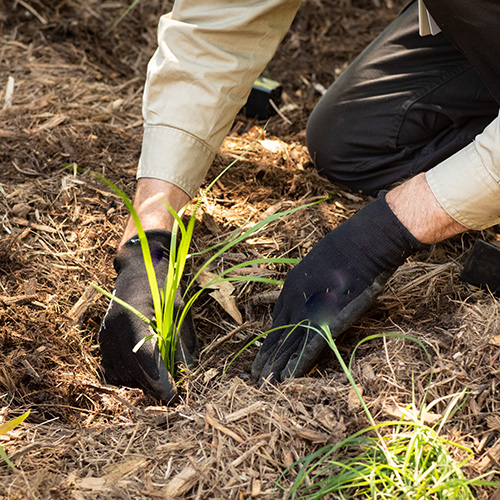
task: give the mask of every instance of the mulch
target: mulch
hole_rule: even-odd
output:
[[[28,420],[0,440],[17,470],[0,465],[0,499],[146,499],[169,498],[204,499],[284,498],[297,469],[294,462],[326,444],[337,442],[368,424],[338,363],[327,353],[307,377],[259,387],[251,381],[250,368],[258,348],[258,340],[231,363],[243,346],[268,329],[279,287],[261,283],[237,283],[232,293],[242,318],[240,323],[209,295],[203,294],[194,311],[200,342],[200,360],[180,383],[182,402],[169,408],[137,389],[107,385],[101,371],[97,335],[108,302],[91,288],[91,281],[112,290],[114,275],[112,260],[127,213],[120,199],[91,176],[77,173],[75,167],[100,172],[132,196],[142,135],[141,98],[146,64],[155,46],[155,28],[159,15],[172,7],[169,1],[141,2],[109,36],[104,33],[128,6],[127,2],[19,0],[2,3],[0,10],[0,423],[32,410]],[[267,215],[329,197],[326,201],[277,220],[249,240],[234,247],[210,269],[218,273],[230,265],[261,257],[302,257],[325,234],[365,204],[369,198],[327,181],[316,173],[307,154],[304,134],[307,117],[322,93],[372,38],[396,15],[405,2],[398,0],[305,0],[290,31],[268,69],[268,75],[284,84],[282,115],[273,117],[263,132],[264,124],[239,115],[209,174],[207,182],[244,151],[249,151],[215,184],[198,212],[194,249],[207,248],[238,227],[258,222]],[[346,361],[360,340],[372,334],[405,334],[407,339],[387,335],[362,344],[355,352],[353,374],[374,417],[380,421],[394,418],[409,402],[433,404],[433,413],[444,415],[451,395],[466,390],[461,407],[449,420],[442,431],[453,440],[469,446],[475,454],[465,471],[472,477],[500,467],[499,429],[500,317],[497,299],[460,281],[458,276],[475,239],[498,240],[495,229],[451,239],[413,257],[395,274],[375,309],[340,338],[339,347]],[[283,280],[287,266],[251,267],[244,272]],[[201,264],[200,256],[188,263],[188,278]],[[488,488],[477,491],[478,498],[488,498]],[[291,473],[280,480],[281,473],[291,465]],[[427,353],[410,336],[425,344]]]

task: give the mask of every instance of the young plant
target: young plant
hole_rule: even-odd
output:
[[[30,410],[27,411],[27,412],[20,416],[1,425],[0,426],[0,435],[6,434],[8,432],[12,430],[21,423],[29,416]],[[1,445],[0,448],[0,457],[6,462],[8,466],[14,469],[15,468],[9,459],[5,451]]]
[[[257,223],[249,229],[238,228],[224,240],[209,248],[196,254],[189,254],[197,212],[208,193],[220,177],[249,151],[250,147],[224,169],[208,186],[202,193],[194,207],[193,211],[186,224],[181,220],[186,207],[178,213],[167,204],[168,208],[175,220],[173,229],[169,257],[169,269],[166,281],[159,289],[150,253],[147,238],[132,203],[126,194],[102,175],[95,173],[93,175],[108,186],[123,200],[133,219],[138,233],[154,307],[155,319],[148,318],[127,303],[95,284],[92,285],[102,293],[138,316],[152,328],[153,334],[146,337],[134,347],[134,353],[148,340],[152,338],[157,339],[160,353],[167,369],[172,375],[176,376],[176,367],[175,356],[177,345],[178,332],[188,312],[203,291],[225,281],[245,281],[262,282],[270,284],[282,284],[282,281],[256,276],[229,277],[227,275],[243,267],[259,264],[296,264],[300,259],[286,258],[270,258],[254,259],[228,268],[187,298],[196,284],[197,278],[217,259],[225,252],[271,223],[294,212],[321,202],[320,200],[271,215]],[[213,251],[213,256],[207,259],[187,285],[183,298],[184,306],[175,315],[174,306],[174,299],[182,279],[187,259],[193,255],[199,255]]]
[[[324,326],[318,331],[327,340],[356,394],[371,425],[335,445],[328,445],[295,463],[301,467],[286,498],[316,500],[329,495],[333,498],[344,499],[360,499],[443,500],[448,499],[471,500],[475,498],[472,488],[478,486],[500,486],[500,483],[485,480],[493,471],[478,478],[470,479],[465,476],[463,468],[473,455],[472,450],[458,443],[450,441],[441,435],[444,425],[456,410],[456,406],[466,391],[443,398],[428,405],[423,404],[419,411],[413,402],[405,413],[406,420],[376,423],[361,395],[352,376],[350,368],[354,354],[348,367],[343,360],[328,327]],[[432,428],[425,424],[423,416],[435,405],[446,398],[451,400],[442,418]],[[450,450],[460,451],[466,457],[460,462],[455,461]],[[408,338],[418,343],[429,356],[422,343],[417,339],[403,335],[394,334],[389,336]],[[362,340],[354,351],[364,342],[380,336],[376,335]]]

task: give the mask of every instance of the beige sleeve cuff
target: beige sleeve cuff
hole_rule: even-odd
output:
[[[203,141],[184,131],[170,127],[162,126],[145,126],[141,155],[138,167],[137,178],[146,177],[159,179],[167,181],[182,189],[193,199],[198,188],[202,183],[215,155],[215,154]]]
[[[481,134],[477,136],[475,141],[426,173],[426,178],[431,190],[439,203],[448,214],[458,222],[469,229],[480,230],[500,223],[500,121],[497,117]]]

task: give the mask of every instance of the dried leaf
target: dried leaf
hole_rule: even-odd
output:
[[[222,290],[217,290],[209,294],[209,295],[217,301],[222,307],[237,323],[239,325],[243,324],[243,319],[241,314],[237,307],[236,303],[235,298],[229,295]]]
[[[258,401],[253,404],[247,407],[241,409],[230,414],[225,417],[225,421],[229,423],[229,422],[233,422],[238,420],[251,414],[259,412],[265,407],[265,403],[261,401]]]
[[[234,287],[229,281],[220,281],[214,284],[210,284],[217,279],[217,275],[208,271],[204,271],[198,276],[197,280],[200,286],[215,290],[211,293],[209,295],[216,300],[227,313],[240,325],[244,322],[241,314],[237,307],[235,298],[232,295]]]
[[[442,417],[442,415],[429,412],[425,412],[425,413],[421,415],[416,413],[413,409],[407,409],[403,408],[396,404],[392,404],[390,405],[384,406],[384,411],[390,416],[399,419],[403,418],[408,421],[422,420],[426,425],[432,425],[439,421]]]
[[[491,415],[486,417],[486,421],[489,428],[489,429],[494,430],[500,430],[500,416],[496,415]]]
[[[350,387],[348,398],[348,408],[349,412],[354,412],[358,411],[361,407],[361,404],[359,399],[353,387]],[[361,386],[357,386],[358,391],[362,396],[363,392],[363,388]]]
[[[489,344],[492,345],[500,347],[500,335],[493,335],[489,340]]]
[[[150,461],[144,457],[132,457],[117,463],[113,463],[103,468],[103,472],[105,472],[105,479],[109,481],[109,483],[113,483],[118,480],[129,476],[137,473],[146,466]]]
[[[35,129],[30,131],[30,133],[35,134],[39,133],[45,130],[49,130],[53,129],[63,123],[67,118],[67,116],[63,115],[55,115],[39,126]]]
[[[364,363],[362,367],[363,378],[367,381],[370,382],[374,381],[376,378],[376,376],[372,366],[370,363]]]
[[[481,459],[477,467],[478,471],[482,473],[490,471],[494,467],[498,467],[500,460],[500,442],[498,442],[490,448],[484,455]]]
[[[293,455],[290,449],[284,449],[283,451],[283,455],[282,459],[284,464],[287,468],[292,466],[294,462]]]
[[[251,497],[254,498],[260,495],[261,489],[261,483],[259,479],[254,479],[252,483]]]
[[[218,373],[218,369],[216,368],[212,368],[210,369],[204,373],[204,381],[205,385],[207,383],[215,377],[216,377]]]
[[[216,280],[218,276],[217,274],[207,271],[202,271],[197,278],[197,282],[201,287],[206,288],[217,290],[223,290],[230,295],[234,290],[234,286],[230,282],[226,281],[219,282],[215,284],[209,284]]]
[[[83,489],[95,491],[102,491],[100,492],[108,491],[110,488],[106,484],[107,482],[105,478],[99,477],[86,477],[88,478],[83,478],[76,481],[77,486]]]

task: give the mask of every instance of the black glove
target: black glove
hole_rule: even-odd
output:
[[[302,376],[310,370],[327,344],[323,337],[307,326],[329,325],[333,337],[338,336],[356,321],[372,306],[383,289],[387,280],[409,255],[426,247],[413,237],[401,223],[389,207],[385,199],[385,192],[324,237],[288,275],[274,309],[272,328],[303,323],[297,327],[290,326],[272,331],[268,334],[253,364],[251,375],[260,382],[272,373],[272,379],[280,381],[291,376]]]
[[[112,384],[139,387],[166,402],[171,402],[176,398],[177,390],[174,380],[165,367],[160,355],[156,338],[146,341],[135,354],[132,350],[140,340],[153,333],[152,329],[136,315],[112,300],[100,328],[99,337],[102,356],[102,364],[107,382]],[[114,294],[123,300],[153,321],[155,317],[153,303],[139,238],[136,236],[127,241],[119,250],[114,260],[114,267],[117,273]],[[163,289],[168,270],[171,233],[160,230],[151,230],[146,233],[159,288]],[[193,363],[197,348],[197,340],[191,314],[189,312],[182,324],[177,341],[176,361],[189,365]],[[175,297],[175,312],[183,305],[180,288]]]

